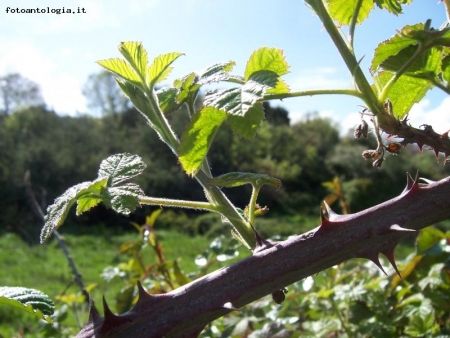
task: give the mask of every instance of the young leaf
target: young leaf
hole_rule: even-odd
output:
[[[142,43],[134,41],[129,41],[127,42],[122,42],[119,46],[119,50],[121,54],[125,57],[129,64],[134,70],[141,80],[142,84],[146,85],[146,77],[148,65],[148,58],[147,53],[145,49],[142,44]]]
[[[164,114],[169,114],[179,109],[181,105],[181,104],[177,102],[178,89],[173,87],[164,87],[155,92],[158,98],[158,102],[160,107]]]
[[[225,112],[215,108],[207,106],[193,116],[192,120],[186,128],[181,138],[181,142],[179,150],[179,160],[186,173],[192,176],[195,176],[208,152],[218,128],[226,118],[226,114]]]
[[[370,68],[372,72],[376,71],[382,62],[393,56],[397,55],[402,50],[412,45],[417,45],[417,41],[411,38],[401,34],[397,34],[391,38],[380,43],[375,50],[374,56],[372,60],[372,63]],[[424,28],[424,25],[420,23],[413,26],[407,26],[402,29],[420,30]]]
[[[121,214],[127,215],[134,211],[139,205],[139,197],[145,195],[141,188],[137,185],[132,183],[127,183],[120,186],[113,187],[109,187],[102,190],[102,199],[105,205],[111,208],[117,212]]]
[[[142,173],[146,166],[141,157],[137,155],[132,155],[127,153],[124,153],[111,156],[101,162],[100,167],[98,174],[98,178],[108,178],[108,186],[116,186],[121,183],[130,179]]]
[[[210,179],[208,182],[209,184],[214,185],[221,187],[235,187],[247,184],[251,184],[255,186],[261,186],[267,184],[274,186],[278,189],[282,184],[280,180],[276,178],[269,176],[265,174],[245,173],[241,172],[232,172]]]
[[[52,320],[49,316],[53,314],[54,310],[54,305],[50,298],[45,294],[38,290],[20,287],[0,287],[0,306],[1,304],[12,306],[21,310],[32,314],[39,319],[42,319],[52,324]]]
[[[229,114],[243,116],[247,113],[247,111],[255,105],[257,101],[262,99],[267,90],[276,86],[278,77],[275,72],[271,71],[260,70],[252,73],[245,84],[239,88],[233,88],[222,90],[218,90],[207,93],[204,100],[204,104],[225,111]]]
[[[256,135],[257,131],[260,126],[261,122],[265,117],[263,105],[258,101],[254,106],[250,108],[244,116],[232,115],[228,115],[227,121],[231,128],[235,132],[240,136],[249,139],[253,139]]]
[[[406,5],[412,2],[412,0],[375,0],[375,2],[379,8],[383,8],[387,10],[391,13],[397,15],[402,13],[402,5]]]
[[[359,2],[360,4],[358,15],[356,21],[357,24],[361,24],[369,15],[370,11],[374,8],[374,0],[365,0],[361,1],[357,0],[326,0],[327,4],[328,11],[331,17],[340,25],[350,25],[353,19],[353,16],[358,5]]]
[[[216,64],[199,73],[199,81],[201,85],[206,84],[214,82],[227,81],[233,76],[228,73],[234,68],[236,63],[233,61],[228,61],[230,62]]]
[[[274,48],[262,47],[252,53],[247,63],[245,71],[244,78],[247,81],[253,73],[261,71],[269,71],[275,73],[278,77],[289,73],[289,65],[285,59],[282,50]]]
[[[115,58],[110,59],[102,60],[97,61],[98,64],[107,70],[128,81],[138,87],[143,88],[140,77],[136,73],[127,62],[121,59]]]
[[[174,52],[172,53],[164,54],[157,57],[154,60],[148,71],[148,80],[150,84],[151,89],[155,84],[165,80],[172,70],[173,68],[169,66],[179,57],[185,54]]]
[[[425,95],[428,90],[432,88],[432,86],[429,81],[414,77],[403,75],[391,86],[386,96],[386,98],[390,99],[392,103],[394,116],[398,119],[403,118],[409,111],[413,105],[415,103],[419,102]],[[378,73],[375,79],[379,87],[382,89],[395,74],[385,71],[383,71]]]
[[[80,196],[87,195],[92,197],[99,193],[99,189],[104,186],[106,186],[107,180],[103,177],[101,177],[92,182],[86,182],[78,184],[66,190],[61,196],[56,199],[54,203],[47,208],[47,213],[45,217],[45,223],[42,229],[40,237],[41,244],[48,239],[54,230],[63,224],[71,207],[77,200]],[[84,211],[82,206],[80,211]],[[88,194],[92,193],[92,195]]]

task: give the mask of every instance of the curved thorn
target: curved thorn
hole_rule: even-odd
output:
[[[89,298],[89,317],[88,321],[90,322],[94,322],[100,319],[103,319],[95,306],[93,299],[90,296]]]
[[[338,218],[339,216],[339,214],[338,214],[332,210],[330,206],[324,201],[323,202],[324,207],[325,205],[325,209],[326,211],[328,216],[328,220],[334,220]],[[323,210],[322,211],[323,213]]]
[[[394,249],[390,249],[392,248],[388,249],[387,249],[381,252],[388,260],[391,264],[396,272],[401,279],[402,277],[396,265],[394,255]]]
[[[408,232],[414,232],[417,230],[413,229],[404,228],[397,224],[394,224],[390,226],[389,229],[393,231]]]
[[[222,308],[229,310],[235,311],[239,311],[239,309],[235,308],[232,304],[231,302],[226,302],[228,303],[223,304]]]
[[[437,182],[429,179],[423,178],[421,176],[420,180],[424,181],[425,183],[430,184]]]
[[[103,296],[103,302],[104,314],[105,322],[109,321],[107,320],[115,319],[117,317],[110,309],[106,301],[105,296]]]
[[[379,260],[378,253],[361,253],[363,254],[358,254],[358,257],[368,259],[374,263],[386,276],[388,276],[381,264]]]

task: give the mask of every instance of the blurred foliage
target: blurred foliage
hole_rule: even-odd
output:
[[[162,146],[156,134],[148,128],[136,110],[129,109],[119,114],[106,115],[101,118],[87,116],[67,117],[41,106],[36,106],[17,111],[12,115],[0,117],[0,202],[2,206],[1,231],[13,231],[33,242],[37,237],[39,220],[34,213],[25,189],[24,180],[29,178],[39,202],[47,206],[69,186],[95,177],[99,162],[113,153],[126,152],[139,154],[149,166],[136,181],[150,196],[195,200],[203,200],[203,192],[196,182],[182,172],[176,159],[167,147]],[[331,192],[322,184],[338,177],[353,212],[366,208],[398,195],[403,190],[405,173],[419,170],[422,177],[435,180],[446,176],[447,167],[436,165],[434,156],[427,152],[421,157],[414,148],[404,148],[399,156],[391,156],[382,170],[376,170],[360,156],[370,140],[354,140],[352,136],[340,137],[338,127],[329,120],[311,114],[308,118],[290,125],[285,111],[280,108],[272,108],[266,104],[268,118],[262,125],[254,142],[244,142],[228,128],[220,128],[209,153],[209,161],[214,176],[234,171],[258,172],[279,178],[283,184],[282,189],[262,188],[258,201],[260,205],[270,207],[269,216],[292,215],[298,214],[317,215],[319,203]],[[69,216],[69,224],[103,224],[109,227],[127,227],[128,220],[117,216],[103,207],[98,207],[79,219]],[[244,209],[252,190],[249,186],[223,189],[235,205]],[[168,116],[178,135],[189,117],[184,107]],[[206,225],[193,225],[188,223],[176,225],[165,222],[168,228],[184,228],[191,233],[205,233]],[[131,219],[141,222],[148,211],[141,209]],[[205,216],[204,222],[212,224],[212,220]]]

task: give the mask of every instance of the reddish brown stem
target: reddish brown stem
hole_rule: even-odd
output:
[[[450,218],[450,178],[425,185],[419,184],[408,175],[408,182],[405,190],[400,196],[366,210],[351,215],[338,215],[327,209],[328,218],[322,217],[322,225],[306,233],[257,251],[250,257],[230,266],[225,267],[164,295],[150,296],[140,286],[140,296],[135,308],[117,317],[105,306],[105,318],[101,317],[95,310],[91,311],[90,320],[77,337],[196,337],[208,323],[238,308],[306,277],[355,257],[364,257],[370,259],[379,265],[378,254],[382,253],[392,261],[394,249],[398,242],[412,230],[418,230],[435,223]]]

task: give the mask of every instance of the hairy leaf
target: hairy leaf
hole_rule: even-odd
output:
[[[197,83],[198,81],[198,76],[196,73],[192,72],[181,79],[175,81],[174,83],[175,87],[180,88],[177,90],[179,90],[177,98],[177,102],[180,104],[186,101],[191,93],[196,92],[200,87],[201,86]]]
[[[281,188],[281,181],[278,179],[265,174],[261,174],[238,172],[232,172],[210,179],[208,182],[209,184],[214,185],[221,187],[235,187],[247,184],[251,184],[255,186],[261,186],[266,184],[274,186],[277,188]]]
[[[123,182],[128,180],[142,173],[146,166],[141,157],[137,155],[132,155],[127,153],[124,153],[111,156],[101,162],[100,167],[98,174],[98,178],[107,177],[108,179],[108,186],[116,186]]]
[[[117,212],[121,214],[127,215],[134,211],[139,205],[139,197],[144,195],[143,191],[138,185],[131,183],[127,183],[120,186],[113,187],[109,187],[102,190],[102,199],[105,205],[111,208]]]
[[[417,45],[418,42],[412,38],[399,34],[397,34],[391,38],[386,40],[379,44],[375,50],[374,56],[372,60],[372,63],[370,68],[372,72],[376,72],[380,64],[389,58],[396,55],[401,51],[406,48],[412,45]],[[404,28],[409,28],[415,30],[419,30],[424,28],[424,25],[422,23],[412,26],[407,26]]]
[[[169,114],[179,109],[181,105],[177,101],[178,89],[173,87],[164,87],[157,91],[156,92],[158,98],[159,106],[161,109],[165,114]]]
[[[289,65],[285,59],[283,51],[279,49],[266,47],[263,47],[253,52],[248,61],[246,67],[244,77],[246,81],[250,79],[251,75],[256,72],[263,71],[267,71],[275,73],[278,77],[289,73]]]
[[[102,188],[106,186],[108,179],[106,178],[100,178],[93,182],[93,184],[89,187],[88,191],[82,194],[79,194],[79,197],[77,199],[77,205],[76,214],[79,215],[86,211],[87,211],[102,202],[101,197],[101,192]]]
[[[439,48],[433,48],[423,51],[411,66],[409,66],[405,74],[411,76],[426,78],[435,77],[440,73],[441,69],[442,50]],[[390,57],[381,63],[381,67],[386,70],[396,72],[403,68],[403,67],[413,56],[417,50],[417,46],[412,45],[403,49],[396,55]]]
[[[141,80],[139,76],[126,61],[116,58],[110,58],[112,59],[101,60],[97,61],[98,64],[107,70],[115,74],[123,79],[128,81],[136,86],[143,88]]]
[[[391,13],[396,15],[401,14],[402,14],[402,5],[406,5],[411,3],[413,1],[411,0],[375,0],[375,2],[379,8],[385,9]]]
[[[357,5],[361,1],[357,0],[326,0],[328,11],[333,20],[337,21],[339,25],[350,25],[352,21]],[[356,19],[356,23],[360,24],[368,17],[370,12],[374,7],[374,0],[363,0],[360,5],[358,15]]]
[[[130,65],[139,76],[141,80],[141,83],[146,84],[146,77],[148,65],[148,58],[147,53],[141,42],[131,41],[123,42],[119,45],[119,52],[123,55]]]
[[[53,314],[54,310],[54,305],[50,298],[45,294],[38,290],[20,287],[0,287],[0,305],[2,304],[12,306],[21,310],[32,314],[39,319],[42,319],[52,324],[52,320],[49,316]]]
[[[403,118],[410,110],[414,103],[419,102],[425,95],[428,90],[432,88],[432,86],[429,81],[422,79],[403,75],[390,88],[385,98],[390,98],[393,108],[393,113],[396,118],[399,119]],[[394,75],[392,72],[384,71],[378,74],[375,79],[379,88],[383,88]]]
[[[151,89],[155,84],[165,80],[172,70],[173,68],[169,66],[179,57],[185,54],[181,53],[174,52],[172,53],[164,54],[159,56],[155,58],[152,64],[149,68],[148,75],[148,80],[150,84]]]
[[[229,114],[234,115],[244,116],[250,108],[252,108],[257,102],[257,101],[262,99],[267,90],[276,86],[278,75],[272,71],[267,71],[261,70],[253,73],[242,87],[219,90],[207,93],[204,100],[204,104],[225,111]]]
[[[56,199],[54,203],[47,208],[47,212],[45,218],[44,217],[45,223],[41,232],[40,239],[41,243],[48,239],[54,230],[63,224],[72,205],[76,202],[79,197],[92,193],[92,197],[99,193],[102,186],[105,186],[107,181],[104,177],[101,177],[92,182],[84,182],[76,185],[68,189],[60,196]],[[84,211],[82,206],[80,212]]]
[[[234,115],[228,115],[227,121],[231,128],[235,132],[240,136],[249,139],[253,139],[256,135],[257,131],[260,126],[261,122],[265,117],[263,105],[257,101],[254,106],[250,108],[244,116]]]
[[[193,116],[192,120],[186,128],[181,138],[181,142],[179,150],[179,160],[184,170],[190,175],[195,176],[199,169],[211,145],[215,135],[219,127],[226,118],[227,114],[223,111],[212,107],[205,107],[198,113]]]

